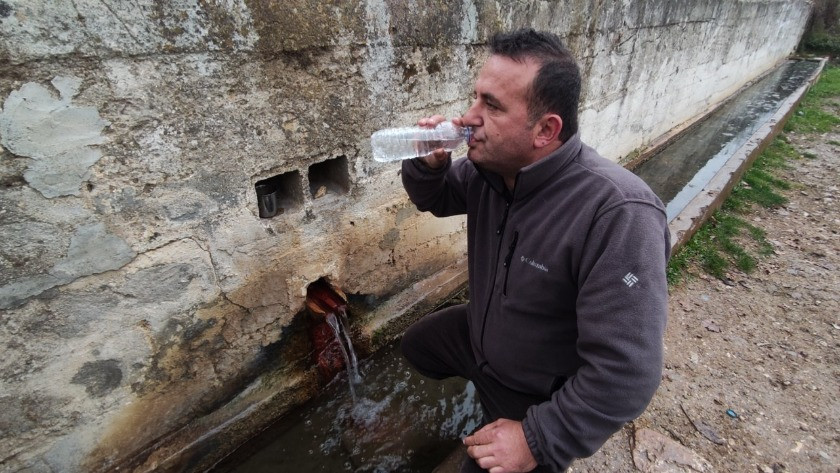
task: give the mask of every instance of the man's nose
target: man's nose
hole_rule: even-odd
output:
[[[477,112],[476,108],[476,104],[473,104],[462,116],[461,118],[464,126],[478,127],[483,126],[483,120]]]

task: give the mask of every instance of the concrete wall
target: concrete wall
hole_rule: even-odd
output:
[[[0,345],[0,469],[34,471],[172,470],[201,468],[250,431],[314,393],[322,381],[312,368],[302,309],[307,284],[323,277],[352,296],[354,337],[366,351],[378,347],[416,315],[465,282],[463,219],[438,220],[416,213],[401,191],[397,164],[377,164],[370,159],[369,134],[378,128],[407,124],[433,112],[453,116],[467,107],[486,38],[495,31],[527,25],[561,34],[581,60],[586,79],[582,109],[583,138],[613,160],[626,160],[669,132],[685,125],[793,52],[811,9],[806,0],[670,1],[370,0],[366,1],[256,0],[0,0]],[[258,218],[255,182],[281,175],[284,212],[270,219]]]

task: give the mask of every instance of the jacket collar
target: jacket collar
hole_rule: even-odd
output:
[[[509,202],[524,199],[559,171],[564,168],[579,155],[582,145],[578,132],[571,137],[559,148],[544,158],[521,169],[517,175],[513,195],[508,190],[501,176],[488,171],[482,170],[476,166],[479,172],[493,189],[500,194]]]

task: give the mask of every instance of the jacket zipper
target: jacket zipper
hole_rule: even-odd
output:
[[[518,239],[518,231],[514,231],[513,238],[509,247],[509,250],[504,262],[505,272],[505,276],[503,288],[503,293],[506,297],[507,293],[507,286],[511,263]]]
[[[497,228],[496,233],[499,239],[496,255],[496,260],[494,266],[493,280],[490,289],[483,316],[480,342],[482,351],[483,351],[483,345],[490,306],[493,298],[495,284],[498,273],[497,268],[498,261],[501,253],[504,232],[512,200],[513,199],[506,196],[506,203],[504,213],[500,224]]]

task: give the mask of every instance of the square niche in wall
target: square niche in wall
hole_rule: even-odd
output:
[[[308,171],[308,178],[311,195],[315,200],[328,194],[342,195],[348,193],[350,186],[350,180],[348,168],[348,161],[345,155],[339,157],[311,165]]]
[[[300,171],[292,171],[255,182],[255,188],[260,218],[270,218],[288,211],[294,210],[301,207],[303,203],[303,198]]]

